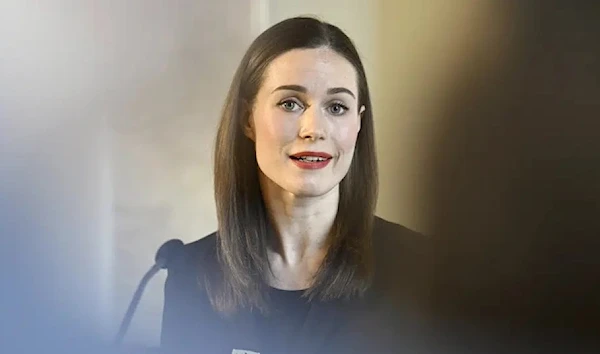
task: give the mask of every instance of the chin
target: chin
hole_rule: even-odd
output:
[[[289,186],[285,189],[296,197],[303,198],[320,197],[325,195],[331,192],[338,184],[331,185],[319,184],[303,184],[301,185]]]
[[[326,194],[326,192],[315,190],[299,190],[297,191],[290,192],[296,197],[299,198],[312,198],[319,197]]]
[[[284,192],[299,198],[313,198],[323,196],[333,191],[339,185],[339,181],[331,176],[323,177],[325,176],[293,176],[280,174],[273,176],[276,178],[271,178],[269,177],[261,171],[260,172],[261,188],[271,189],[276,194]]]

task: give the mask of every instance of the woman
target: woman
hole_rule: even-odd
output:
[[[235,75],[225,105],[217,136],[215,159],[215,194],[218,216],[218,231],[187,246],[183,256],[170,268],[165,290],[162,345],[167,352],[246,353],[277,353],[398,352],[398,342],[405,346],[414,334],[400,329],[414,303],[408,300],[418,298],[415,266],[421,255],[422,237],[404,228],[374,216],[377,194],[377,172],[372,111],[365,71],[351,40],[337,27],[311,18],[294,18],[278,23],[260,35],[250,46]],[[401,272],[410,267],[411,273]]]

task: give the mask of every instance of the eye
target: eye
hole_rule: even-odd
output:
[[[299,103],[294,100],[292,100],[288,99],[281,102],[277,105],[280,107],[284,110],[288,112],[294,112],[300,109],[302,109],[302,107]]]
[[[328,109],[331,114],[336,116],[343,115],[348,109],[349,108],[341,103],[337,102],[335,103],[333,103]]]

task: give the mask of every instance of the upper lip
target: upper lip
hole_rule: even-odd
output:
[[[290,155],[290,156],[295,158],[308,157],[317,157],[329,159],[333,157],[329,154],[324,152],[304,151],[305,152],[301,152]]]

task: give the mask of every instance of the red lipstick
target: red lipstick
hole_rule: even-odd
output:
[[[329,154],[324,152],[304,151],[289,156],[295,164],[299,167],[303,169],[320,169],[326,167],[333,157]]]

